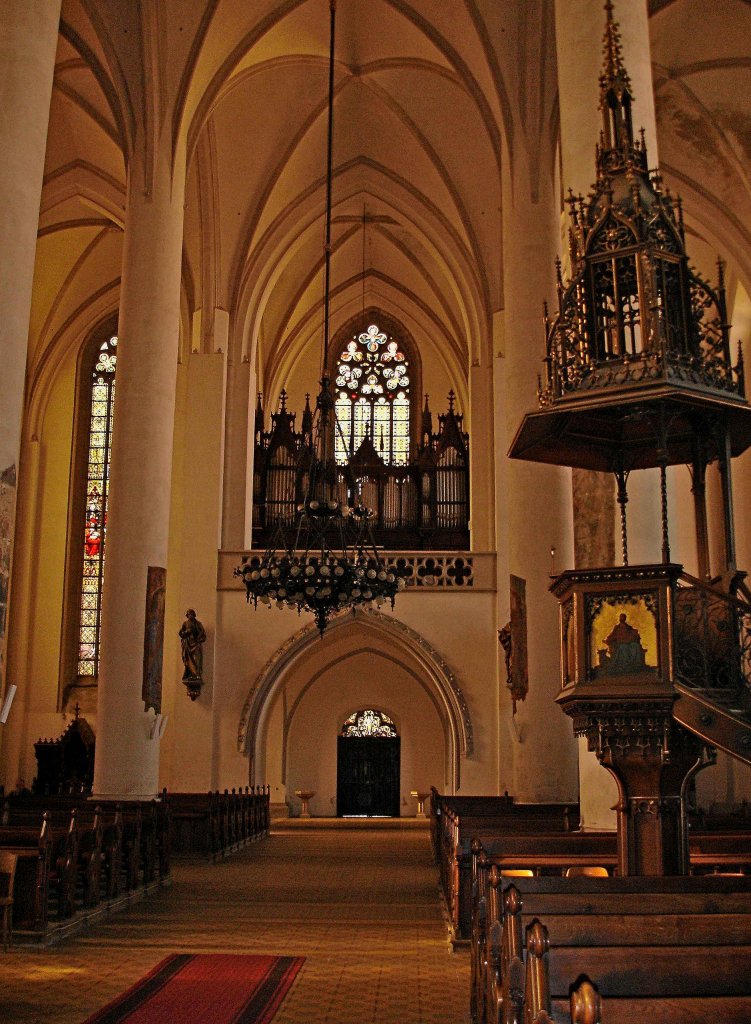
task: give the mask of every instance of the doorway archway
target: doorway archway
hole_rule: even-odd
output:
[[[343,725],[337,740],[337,817],[400,817],[400,739],[394,722],[385,713],[374,708],[365,708],[350,715]]]
[[[330,673],[351,666],[349,678],[359,678],[358,657],[382,660],[384,672],[391,666],[428,702],[442,736],[440,761],[436,784],[448,792],[458,791],[461,759],[473,755],[473,730],[467,702],[453,673],[441,656],[424,637],[400,621],[380,612],[358,610],[356,614],[337,617],[329,626],[322,641],[313,623],[302,628],[278,649],[257,676],[244,705],[238,731],[238,750],[249,758],[249,777],[252,785],[257,779],[279,778],[283,788],[294,793],[294,775],[288,778],[287,761],[290,739],[320,727],[320,722],[305,710],[317,704],[315,694]],[[363,697],[379,701],[393,719],[388,696],[384,701],[375,693]],[[333,794],[326,798],[329,813],[334,813],[335,781]],[[340,717],[331,732],[332,745],[342,721]],[[281,756],[281,777],[274,761]],[[335,776],[336,747],[331,752]],[[415,787],[412,780],[406,780],[408,791]],[[314,788],[305,777],[304,788]]]

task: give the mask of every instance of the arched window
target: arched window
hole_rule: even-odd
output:
[[[343,465],[357,452],[367,436],[386,465],[407,465],[410,453],[410,365],[402,345],[395,337],[372,322],[364,331],[356,333],[339,353],[335,368],[335,456],[338,464]]]
[[[348,738],[362,738],[367,737],[390,738],[398,735],[394,722],[382,712],[372,709],[364,709],[350,715],[342,727],[341,736]]]
[[[99,661],[102,589],[105,559],[105,548],[117,352],[117,320],[113,317],[101,324],[92,332],[83,348],[79,361],[73,436],[68,511],[68,547],[66,561],[59,685],[60,689],[59,704],[62,711],[79,704],[84,714],[96,712],[96,689]]]
[[[83,536],[83,558],[78,635],[77,676],[95,677],[98,673],[102,588],[103,582],[108,496],[115,384],[117,335],[112,335],[105,338],[96,349],[91,379],[91,395],[88,437],[88,460],[86,478],[86,503],[79,529]]]

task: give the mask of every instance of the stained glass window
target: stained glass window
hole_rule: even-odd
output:
[[[382,712],[372,709],[365,709],[354,713],[345,721],[340,734],[344,737],[371,737],[388,738],[397,736],[396,726],[392,720]]]
[[[336,396],[335,453],[337,464],[346,464],[368,435],[385,464],[406,465],[409,459],[410,436],[409,363],[398,342],[375,324],[370,324],[366,330],[351,339],[339,356],[335,376]]]
[[[78,634],[78,676],[94,677],[98,671],[102,586],[103,582],[109,475],[115,382],[117,336],[111,336],[101,343],[97,353],[92,375],[91,408],[90,412],[86,496],[86,503],[83,522],[84,544],[80,615]]]

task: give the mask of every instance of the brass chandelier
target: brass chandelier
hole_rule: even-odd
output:
[[[301,455],[298,471],[306,480],[304,501],[298,505],[294,528],[288,536],[279,522],[263,556],[247,556],[235,571],[245,584],[247,601],[281,609],[287,607],[312,613],[322,636],[331,617],[341,611],[375,603],[378,607],[388,600],[393,608],[395,596],[405,585],[397,569],[384,563],[374,541],[371,524],[375,513],[358,500],[353,508],[340,499],[337,467],[331,452],[333,429],[338,427],[328,371],[330,324],[331,221],[332,217],[334,56],[336,0],[330,0],[330,28],[326,200],[324,266],[324,300],[322,372],[311,441]]]

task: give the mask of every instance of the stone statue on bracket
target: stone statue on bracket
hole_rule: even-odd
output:
[[[186,686],[191,700],[195,701],[200,694],[203,683],[202,673],[203,665],[203,644],[206,640],[206,633],[202,623],[197,619],[195,610],[189,608],[186,612],[186,618],[179,631],[179,635],[181,642],[181,651],[184,668],[182,680]]]

